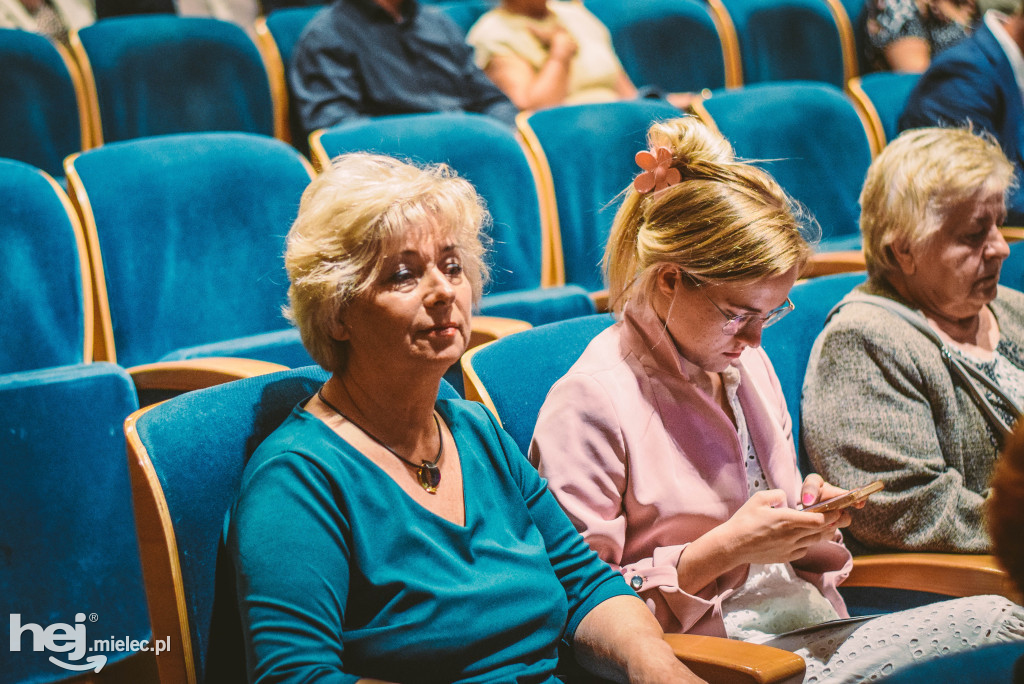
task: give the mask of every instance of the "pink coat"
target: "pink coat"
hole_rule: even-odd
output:
[[[595,338],[566,376],[553,385],[540,412],[530,454],[558,500],[580,532],[604,560],[618,569],[648,604],[666,632],[726,636],[720,603],[746,581],[747,565],[723,574],[696,594],[685,593],[678,587],[676,564],[685,545],[731,517],[748,498],[747,478],[738,433],[726,413],[690,379],[698,370],[680,356],[659,318],[648,306],[635,314],[627,310],[623,320]],[[770,487],[785,490],[790,507],[798,502],[802,478],[797,466],[790,419],[780,386],[767,355],[759,349],[747,349],[735,364],[741,377],[738,393],[753,444]],[[814,545],[804,559],[791,563],[799,575],[816,586],[844,618],[848,614],[836,587],[848,574],[853,561],[837,530],[835,540]]]

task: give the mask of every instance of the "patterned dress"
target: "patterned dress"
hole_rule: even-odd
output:
[[[980,14],[974,0],[867,0],[866,34],[868,39],[865,46],[867,61],[872,70],[890,70],[883,51],[891,44],[903,38],[916,37],[924,39],[930,47],[932,57],[966,37],[980,18]],[[952,11],[963,12],[970,18],[966,25],[951,15]]]

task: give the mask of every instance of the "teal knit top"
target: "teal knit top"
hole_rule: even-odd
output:
[[[244,471],[240,494],[227,522],[227,542],[235,567],[251,682],[353,682],[364,676],[399,682],[553,682],[561,639],[570,646],[578,623],[595,605],[615,595],[633,594],[619,574],[605,565],[576,532],[535,470],[489,412],[477,403],[439,400],[436,408],[453,433],[459,451],[464,485],[465,527],[458,526],[424,509],[382,470],[300,406],[257,450]]]

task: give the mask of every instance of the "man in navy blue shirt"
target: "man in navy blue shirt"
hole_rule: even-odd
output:
[[[438,111],[468,111],[490,115],[512,126],[517,109],[474,63],[472,52],[459,28],[441,12],[432,9],[422,10],[415,0],[335,0],[332,4],[319,12],[306,28],[295,50],[289,72],[289,77],[296,113],[307,133],[363,117]]]

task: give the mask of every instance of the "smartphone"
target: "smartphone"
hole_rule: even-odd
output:
[[[850,490],[843,494],[817,503],[801,509],[805,512],[823,512],[843,509],[855,504],[866,499],[872,494],[885,488],[883,481],[875,481],[867,485],[854,489]]]

